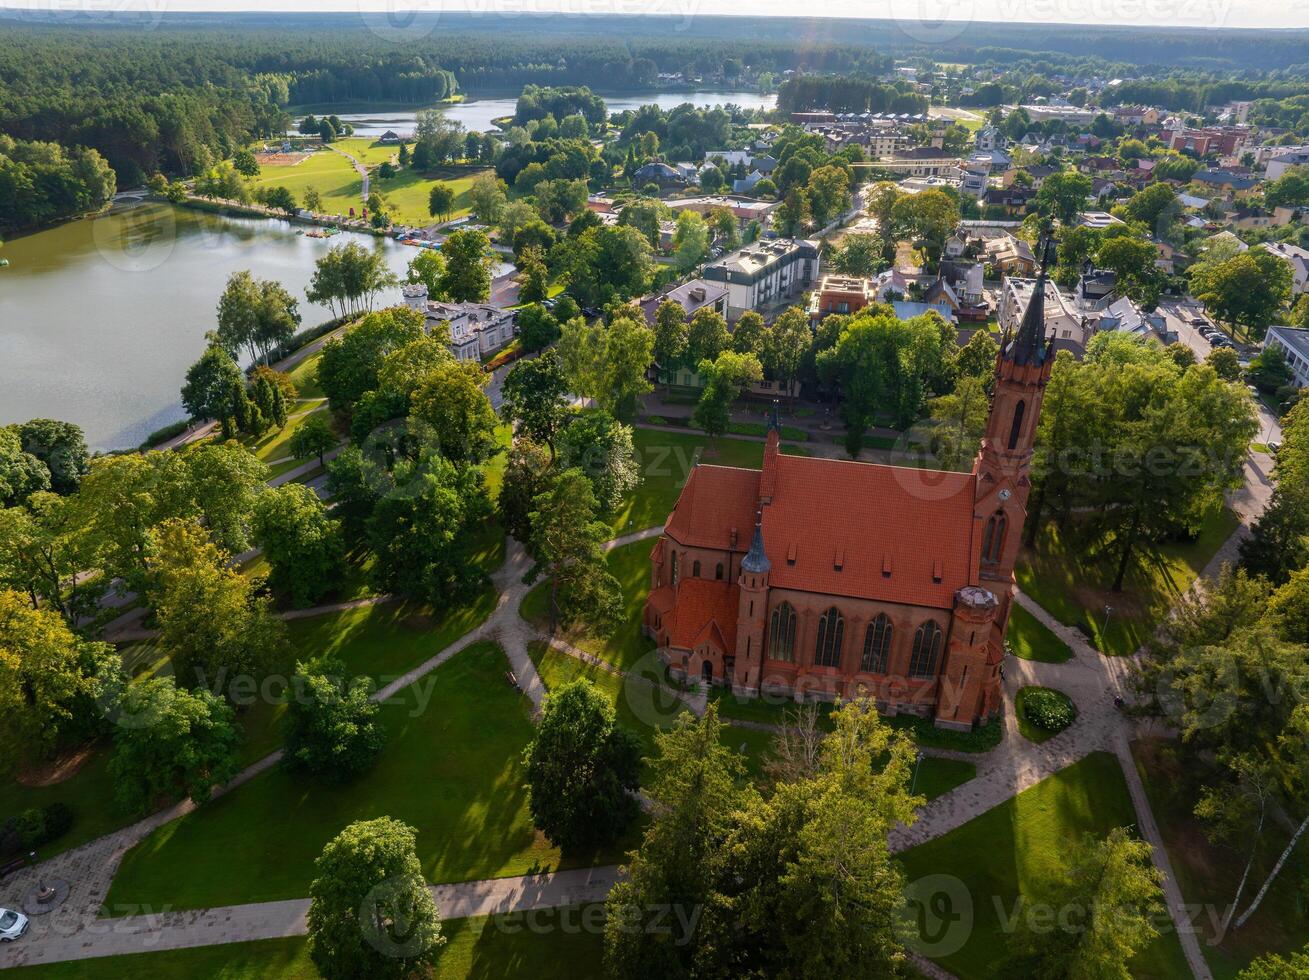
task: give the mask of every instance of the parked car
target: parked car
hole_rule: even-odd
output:
[[[0,908],[0,942],[11,942],[21,937],[27,930],[29,923],[27,916],[8,909]]]
[[[1203,317],[1194,317],[1189,321],[1192,326],[1202,327],[1209,326],[1209,322]]]

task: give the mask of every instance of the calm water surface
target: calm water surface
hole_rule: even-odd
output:
[[[326,240],[297,236],[297,226],[281,221],[224,217],[160,204],[146,204],[91,220],[78,221],[7,242],[0,252],[11,264],[0,270],[0,425],[42,416],[64,419],[81,425],[93,449],[137,446],[151,431],[183,417],[178,393],[187,367],[203,352],[205,331],[215,328],[215,305],[230,273],[249,268],[257,277],[279,280],[299,301],[304,327],[330,319],[330,311],[303,298],[316,261],[332,245],[353,238],[384,253],[389,267],[401,274],[417,250],[389,240],[347,233]],[[399,289],[382,298],[386,304],[400,302]]]
[[[709,91],[705,92],[674,92],[603,95],[609,112],[619,112],[649,104],[657,104],[666,111],[686,102],[702,107],[732,103],[749,109],[773,108],[777,99],[774,93]],[[516,97],[500,98],[474,98],[442,108],[446,115],[462,124],[467,129],[479,132],[494,129],[492,119],[513,115],[516,108]],[[407,110],[346,113],[339,113],[340,118],[353,126],[356,136],[380,136],[388,130],[409,134],[415,131],[417,110]]]

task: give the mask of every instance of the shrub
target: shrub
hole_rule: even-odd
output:
[[[46,827],[44,814],[40,809],[30,808],[21,812],[15,819],[15,829],[22,847],[27,851],[40,845],[46,838]]]
[[[189,427],[190,422],[184,419],[161,428],[149,434],[140,448],[147,449],[179,435]]]
[[[1023,700],[1023,712],[1029,722],[1046,731],[1057,732],[1064,730],[1076,719],[1076,708],[1068,697],[1061,692],[1046,688],[1033,688],[1026,691]]]
[[[45,807],[43,812],[45,828],[44,844],[58,839],[70,830],[74,821],[74,812],[70,806],[64,803],[56,802]]]

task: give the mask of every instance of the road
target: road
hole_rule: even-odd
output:
[[[1189,321],[1193,318],[1205,315],[1200,303],[1189,296],[1178,299],[1163,297],[1159,303],[1158,312],[1164,316],[1167,328],[1176,333],[1180,341],[1192,349],[1198,360],[1203,361],[1212,351],[1212,346]],[[1255,440],[1264,444],[1282,442],[1282,433],[1279,416],[1260,402],[1256,401],[1259,418],[1259,431]],[[1243,362],[1257,352],[1246,345],[1237,345],[1237,351]]]

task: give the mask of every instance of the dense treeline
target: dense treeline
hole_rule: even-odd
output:
[[[590,125],[603,124],[607,118],[605,102],[600,96],[593,94],[588,87],[568,87],[554,88],[526,85],[517,101],[514,121],[521,125],[552,114],[559,121],[570,115],[581,114]]]
[[[67,150],[54,143],[16,141],[0,132],[0,230],[28,228],[66,216],[95,210],[103,206],[115,193],[115,174],[96,150],[79,147]]]
[[[778,94],[778,108],[785,112],[827,109],[836,112],[870,112],[923,113],[927,112],[928,100],[925,96],[904,90],[894,84],[887,84],[871,79],[842,76],[824,76],[807,75],[790,78],[781,85]]]

